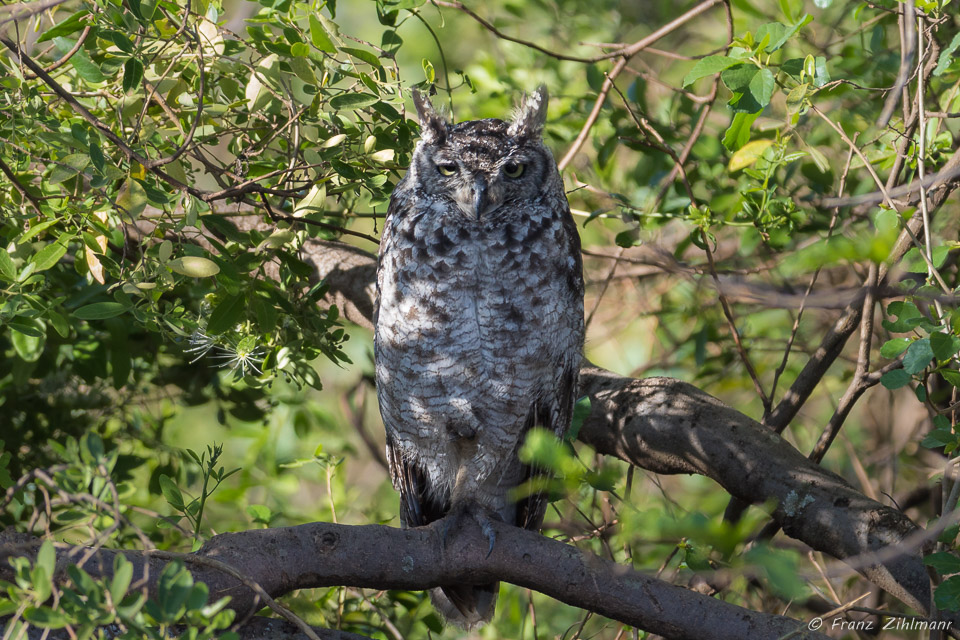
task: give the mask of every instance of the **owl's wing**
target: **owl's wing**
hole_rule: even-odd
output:
[[[567,285],[562,291],[568,297],[563,309],[563,316],[557,320],[565,330],[558,332],[564,338],[553,345],[559,357],[556,367],[555,382],[552,389],[532,408],[526,429],[538,426],[551,430],[561,439],[570,426],[579,388],[579,373],[583,343],[584,329],[583,301],[584,287],[580,240],[576,224],[568,211],[561,217],[566,243],[562,250],[554,256],[557,261],[551,267],[560,276],[559,280]],[[537,492],[518,502],[517,525],[537,531],[542,523],[548,501],[547,492]],[[544,469],[528,464],[524,469],[524,481],[547,473]],[[520,439],[521,445],[525,437],[525,432]]]
[[[555,394],[541,400],[532,408],[525,432],[536,425],[552,431],[561,439],[569,427],[578,389],[579,367],[579,356],[574,361],[565,363],[560,374]],[[530,494],[517,503],[517,525],[536,531],[541,526],[549,500],[546,490]],[[537,465],[524,465],[523,482],[550,473]],[[520,440],[521,445],[525,437]]]

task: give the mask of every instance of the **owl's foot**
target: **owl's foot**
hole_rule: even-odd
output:
[[[487,557],[492,553],[496,539],[496,534],[493,525],[493,520],[482,507],[466,503],[461,503],[460,505],[454,506],[446,516],[443,528],[442,540],[443,546],[447,543],[449,534],[454,523],[459,522],[461,518],[468,517],[473,519],[480,527],[482,532],[487,538],[489,542]]]

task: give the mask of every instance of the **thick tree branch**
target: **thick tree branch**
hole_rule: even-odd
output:
[[[687,383],[669,378],[630,379],[585,363],[581,371],[581,394],[590,396],[593,408],[578,437],[602,453],[617,457],[639,467],[662,474],[696,473],[712,478],[733,496],[751,504],[777,503],[773,516],[788,535],[851,565],[870,580],[920,612],[929,612],[930,582],[918,545],[904,546],[902,554],[871,566],[861,566],[856,557],[899,546],[921,530],[901,512],[866,497],[838,476],[821,468],[768,428]],[[307,257],[330,286],[329,301],[338,305],[343,316],[370,329],[374,290],[375,258],[358,249],[338,243],[316,241],[307,251]],[[835,327],[836,340],[829,354],[836,358],[846,341],[845,326]],[[859,325],[860,315],[851,313],[845,322],[852,322],[851,334]],[[852,303],[859,310],[863,300]]]
[[[917,547],[901,549],[904,554],[873,566],[859,566],[858,556],[901,544],[919,529],[901,512],[865,497],[840,477],[821,468],[767,428],[688,383],[668,378],[628,379],[588,365],[581,370],[581,393],[591,397],[592,410],[580,433],[580,438],[602,453],[613,455],[646,469],[664,474],[695,473],[713,478],[732,495],[751,503],[776,502],[773,516],[788,535],[838,559],[851,561],[865,577],[917,610],[928,612],[930,581]]]
[[[668,638],[700,638],[740,640],[744,638],[777,638],[801,630],[795,637],[816,638],[826,637],[806,630],[806,624],[783,616],[751,611],[657,579],[534,532],[501,523],[495,523],[497,542],[488,557],[486,537],[470,519],[459,519],[443,540],[445,521],[438,521],[427,527],[405,530],[379,525],[352,526],[323,523],[222,534],[210,539],[197,554],[184,554],[184,559],[195,579],[208,585],[211,601],[230,595],[230,605],[240,616],[263,605],[252,590],[208,561],[227,564],[258,583],[274,597],[298,589],[343,585],[379,589],[426,589],[449,583],[481,583],[502,580],[540,592],[571,605],[588,610]],[[143,577],[146,562],[152,590],[166,560],[149,553],[99,549],[83,568],[94,577],[110,574],[116,553],[122,553],[135,564],[134,581]],[[23,546],[0,547],[0,557],[14,553],[25,556]],[[0,579],[12,580],[11,567],[0,562]],[[60,545],[57,551],[65,556],[66,546]]]

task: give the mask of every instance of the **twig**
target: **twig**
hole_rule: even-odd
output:
[[[171,560],[179,560],[186,563],[208,567],[227,574],[231,576],[255,592],[257,598],[261,599],[272,610],[294,624],[311,640],[321,640],[315,631],[302,619],[286,607],[276,602],[258,582],[239,571],[229,564],[211,557],[192,554],[153,550],[144,552],[146,558],[151,556]],[[251,611],[255,613],[255,607],[251,607]]]
[[[804,310],[804,305],[818,278],[822,268],[818,265],[804,294],[803,300],[799,308],[782,360],[775,373],[770,393],[771,399],[775,398],[777,385],[780,377],[785,370]],[[838,195],[842,196],[844,191],[847,178],[854,153],[854,147],[850,147],[840,181]],[[831,237],[839,217],[839,208],[835,208],[830,221],[826,235],[826,240]],[[859,132],[855,132],[853,140],[855,145]],[[765,413],[763,422],[766,422],[769,416]]]
[[[631,118],[640,130],[644,132],[648,140],[652,138],[656,142],[652,146],[669,155],[674,162],[675,167],[681,177],[684,186],[690,199],[691,205],[696,206],[696,200],[682,163],[674,150],[670,147],[659,133],[649,122],[645,117],[639,116],[635,113],[626,97],[618,87],[613,83],[611,83],[612,88],[618,94]]]
[[[595,101],[594,105],[581,130],[569,149],[558,163],[558,167],[561,171],[568,166],[585,141],[590,131],[595,123],[615,79],[622,71],[632,56],[689,21],[698,16],[723,0],[708,0],[694,7],[679,17],[630,46],[622,50],[605,55],[597,59],[611,58],[621,56],[608,74]]]
[[[170,155],[166,157],[153,160],[144,165],[146,169],[150,170],[163,165],[168,164],[178,159],[187,149],[192,142],[194,136],[197,128],[202,118],[204,106],[205,84],[205,69],[203,51],[203,45],[198,34],[195,35],[197,46],[199,78],[198,101],[196,115],[190,129],[186,134],[183,143]]]
[[[919,144],[917,162],[920,181],[920,201],[923,220],[924,242],[921,252],[925,252],[928,272],[928,281],[934,278],[934,273],[937,271],[933,263],[932,248],[932,237],[926,190],[922,185],[923,180],[926,176],[925,166],[926,154],[926,126],[924,100],[924,79],[922,71],[924,55],[923,24],[923,19],[918,17],[917,39],[918,43],[917,97],[918,130]],[[943,309],[939,302],[935,300],[934,304],[938,315],[938,320],[943,317]],[[913,4],[911,0],[908,4],[908,18]],[[946,285],[940,280],[941,284]]]
[[[877,185],[888,207],[896,211],[900,211],[887,192],[886,188],[870,162],[859,148],[847,135],[841,126],[835,123],[828,117],[817,107],[811,104],[810,106],[813,111],[840,135],[841,139],[852,149],[861,160],[873,179]],[[836,205],[827,205],[830,206],[838,206]]]
[[[819,204],[824,207],[839,207],[875,204],[889,198],[901,198],[923,189],[929,190],[933,187],[942,185],[953,181],[960,176],[960,163],[955,163],[948,162],[939,172],[908,184],[893,189],[853,196],[832,198],[824,198]],[[960,153],[955,153],[955,156],[960,156]]]
[[[879,382],[881,376],[888,371],[902,367],[902,360],[898,360],[884,367],[879,375],[868,375],[873,327],[873,312],[878,275],[878,266],[872,262],[869,269],[868,279],[864,287],[865,292],[861,315],[861,326],[858,356],[854,377],[840,401],[827,426],[822,433],[808,459],[820,463],[855,404],[865,391]]]
[[[906,0],[903,14],[900,14],[899,18],[903,27],[903,40],[901,48],[901,62],[896,82],[886,99],[880,116],[876,124],[879,129],[887,126],[902,92],[906,87],[911,70],[913,58],[915,54],[916,36],[914,29],[915,6],[913,0]],[[904,99],[904,104],[908,103]]]
[[[476,21],[498,38],[526,46],[556,59],[576,62],[591,63],[622,56],[629,58],[676,27],[722,0],[708,0],[701,5],[695,7],[666,27],[670,29],[657,36],[657,32],[629,46],[610,52],[591,57],[583,57],[573,56],[549,50],[532,42],[511,36],[503,32],[459,1],[431,0],[432,5],[456,9],[466,14]],[[654,39],[645,43],[650,38]]]
[[[871,594],[868,592],[820,616],[821,619],[829,619],[850,609],[858,602]],[[796,629],[785,635],[780,637],[779,640],[788,640],[797,636],[808,633],[810,629],[814,628],[805,623],[801,623]]]
[[[612,69],[607,75],[586,121],[574,141],[557,165],[561,173],[572,160],[584,143],[597,119],[608,94],[612,87],[615,79],[627,64],[629,58],[623,57],[618,60]]]
[[[23,21],[35,15],[38,15],[50,9],[68,1],[66,0],[43,0],[45,1],[29,4],[19,3],[14,5],[0,6],[0,13],[10,12],[12,15],[0,21],[0,27],[11,22]]]
[[[72,48],[57,60],[43,68],[45,72],[50,72],[55,70],[70,60],[79,50],[83,45],[93,26],[88,24],[83,30]],[[33,79],[39,77],[35,74],[27,71],[24,75],[24,79]]]
[[[7,176],[14,188],[24,199],[30,203],[37,213],[42,216],[42,212],[39,201],[31,195],[19,181],[9,166],[7,165],[0,158],[0,171]]]
[[[701,236],[704,243],[704,249],[708,260],[710,271],[716,286],[720,303],[739,354],[760,398],[764,407],[770,406],[770,400],[764,391],[754,368],[742,343],[734,318],[722,289],[716,269],[712,252],[709,246],[710,240],[706,232],[701,229]]]

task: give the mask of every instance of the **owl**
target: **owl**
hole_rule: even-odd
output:
[[[519,461],[518,452],[528,431],[537,425],[562,436],[570,425],[576,394],[584,331],[582,262],[579,237],[553,156],[541,139],[547,108],[547,90],[542,87],[524,98],[510,121],[487,119],[450,124],[422,94],[413,93],[422,133],[407,173],[393,191],[380,242],[375,319],[375,363],[378,400],[386,432],[386,449],[393,485],[399,493],[402,526],[420,527],[446,516],[474,518],[494,546],[493,520],[538,531],[548,502],[542,493],[515,501],[510,491],[543,471]],[[449,621],[468,630],[489,621],[495,608],[498,583],[481,585],[447,584],[430,592],[435,608]]]

